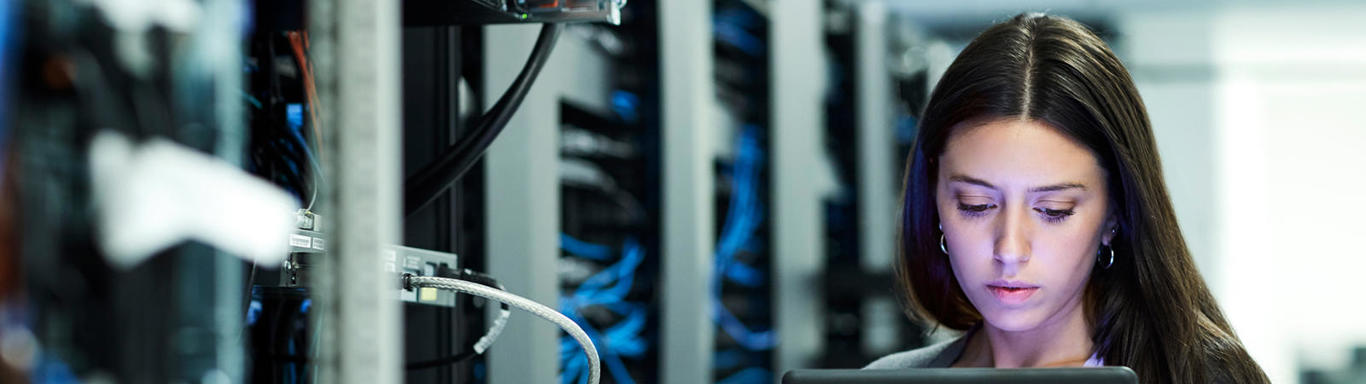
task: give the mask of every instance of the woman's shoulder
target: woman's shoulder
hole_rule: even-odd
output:
[[[911,350],[894,353],[880,358],[867,365],[862,369],[895,369],[918,368],[936,368],[949,367],[961,354],[966,344],[967,337],[963,336],[935,344]]]

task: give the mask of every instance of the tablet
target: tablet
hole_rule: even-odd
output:
[[[967,368],[937,368],[881,370],[832,369],[828,370],[816,369],[802,369],[790,371],[782,377],[782,384],[947,384],[970,383],[993,384],[1069,384],[1073,383],[1104,384],[1138,384],[1137,377],[1133,371],[1126,367],[1094,367],[1092,368],[1039,368],[1017,369]]]

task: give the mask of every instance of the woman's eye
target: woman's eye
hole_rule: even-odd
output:
[[[979,216],[984,214],[987,210],[997,207],[993,204],[968,204],[959,202],[958,209],[968,216]]]
[[[1061,221],[1074,214],[1076,212],[1072,209],[1052,209],[1039,207],[1034,209],[1037,212],[1043,215],[1046,220],[1053,222]]]

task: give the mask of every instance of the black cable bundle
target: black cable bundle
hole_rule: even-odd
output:
[[[453,147],[441,154],[439,158],[418,171],[404,182],[404,214],[411,214],[436,199],[438,195],[467,172],[483,154],[508,122],[527,94],[531,85],[548,60],[562,27],[556,24],[544,24],[529,59],[511,86],[491,109],[479,121],[474,130],[462,137]]]
[[[249,73],[252,91],[243,95],[251,106],[249,117],[250,128],[247,165],[250,172],[288,190],[299,198],[300,202],[311,210],[317,198],[322,175],[318,159],[311,148],[320,138],[315,134],[305,139],[305,127],[316,128],[314,120],[302,117],[312,113],[313,104],[306,101],[297,103],[301,115],[298,122],[298,130],[291,126],[289,108],[290,100],[307,99],[305,88],[309,85],[303,76],[289,77],[279,71],[275,61],[279,54],[275,46],[277,39],[283,39],[281,35],[270,34],[254,39],[252,51],[256,61]],[[295,61],[299,73],[305,73],[306,63],[300,55]]]

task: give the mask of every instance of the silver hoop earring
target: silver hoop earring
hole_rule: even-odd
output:
[[[1109,249],[1109,254],[1108,261],[1100,268],[1105,269],[1109,269],[1114,264],[1115,255],[1113,247],[1107,246],[1104,247]],[[1102,259],[1102,252],[1098,250],[1097,257],[1097,263],[1099,264]]]
[[[945,235],[941,233],[941,238],[940,245],[941,251],[947,256],[948,252],[946,248],[946,242]]]

